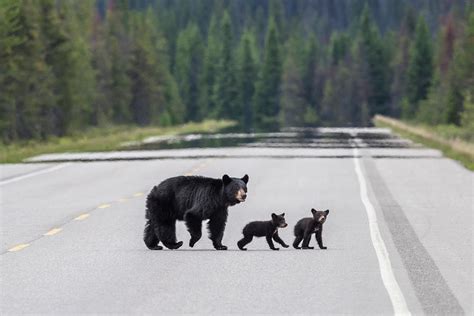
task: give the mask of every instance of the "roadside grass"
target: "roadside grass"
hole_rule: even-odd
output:
[[[459,127],[442,125],[440,126],[430,126],[405,122],[380,115],[376,115],[373,120],[375,125],[379,127],[388,127],[403,137],[405,137],[429,147],[441,150],[445,156],[459,161],[469,170],[474,171],[474,135],[470,135],[467,131]]]
[[[43,141],[36,140],[20,141],[9,144],[4,144],[0,143],[0,163],[18,163],[29,157],[47,153],[76,152],[90,152],[118,150],[123,149],[120,145],[125,142],[140,141],[147,137],[165,135],[175,135],[193,133],[212,133],[236,125],[235,121],[223,120],[208,120],[198,123],[192,122],[181,125],[166,127],[157,127],[115,126],[98,127],[90,128],[80,133],[76,133],[72,135],[63,137],[52,137]]]

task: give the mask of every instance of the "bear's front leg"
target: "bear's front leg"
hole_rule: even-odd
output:
[[[189,246],[192,248],[195,244],[198,240],[199,241],[202,235],[202,221],[201,217],[198,212],[190,210],[190,211],[186,212],[184,216],[184,219],[189,232],[191,236],[191,238],[189,242]]]
[[[270,248],[270,249],[275,250],[279,250],[279,248],[276,248],[273,243],[272,238],[272,236],[271,235],[267,235],[266,238],[268,244]]]
[[[225,228],[227,217],[227,212],[223,214],[216,213],[211,216],[208,223],[209,237],[212,240],[214,248],[217,250],[227,250],[227,246],[222,245],[222,240]]]
[[[273,239],[285,248],[288,248],[289,247],[279,236],[277,232],[273,235]]]
[[[322,249],[327,249],[327,247],[323,246],[322,235],[322,226],[316,233],[316,239],[318,244],[321,250]]]

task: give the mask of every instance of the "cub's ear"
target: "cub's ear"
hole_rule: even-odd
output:
[[[327,216],[329,214],[329,210],[326,210],[325,213]]]
[[[317,211],[313,208],[312,207],[311,211],[314,215]]]
[[[278,216],[274,213],[271,214],[272,219],[276,219],[277,217]]]
[[[284,217],[285,215],[285,213],[282,213],[280,216]]]
[[[249,179],[249,177],[247,174],[242,178],[241,179],[242,181],[247,184]]]
[[[225,185],[229,184],[232,180],[226,173],[222,178],[222,180],[224,184]]]

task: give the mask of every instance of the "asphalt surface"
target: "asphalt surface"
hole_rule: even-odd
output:
[[[46,163],[1,165],[0,192],[0,273],[0,314],[38,313],[43,314],[97,313],[156,314],[201,313],[229,314],[282,313],[381,315],[392,315],[400,303],[392,301],[393,287],[382,276],[388,271],[378,256],[372,233],[373,224],[377,226],[387,251],[390,267],[408,312],[415,314],[472,314],[473,290],[472,286],[473,174],[452,160],[444,158],[437,151],[420,148],[381,148],[365,146],[365,140],[352,133],[353,138],[348,143],[360,148],[297,148],[260,145],[236,148],[190,149],[138,152],[120,152],[112,154],[77,155],[74,159],[67,155],[44,156]],[[250,176],[247,202],[231,208],[223,242],[230,250],[217,252],[205,235],[192,250],[186,245],[190,237],[181,221],[177,224],[178,238],[186,243],[180,250],[149,251],[142,242],[145,196],[154,185],[171,176],[189,174],[219,177],[226,173],[235,177]],[[331,210],[322,235],[327,250],[269,249],[264,238],[254,239],[246,252],[239,251],[236,245],[244,225],[252,220],[267,220],[272,212],[285,212],[289,228],[279,230],[279,236],[289,244],[293,241],[293,226],[300,218],[310,216],[311,207]],[[356,172],[356,160],[359,165],[378,221],[369,221],[366,204],[362,202],[361,181]],[[99,160],[81,163],[74,160]]]

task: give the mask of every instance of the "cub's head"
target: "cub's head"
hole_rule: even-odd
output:
[[[239,203],[244,202],[247,196],[247,184],[249,179],[248,174],[241,178],[230,178],[227,174],[222,177],[222,179],[224,186],[224,195],[227,201],[230,205],[234,205]]]
[[[287,224],[284,217],[285,215],[285,213],[279,214],[281,215],[277,215],[274,213],[271,214],[272,218],[272,221],[277,227],[282,228],[287,227]]]
[[[311,208],[312,215],[313,213],[313,218],[318,222],[322,224],[326,221],[329,211],[330,210],[322,211],[318,211],[313,208],[312,210]]]

